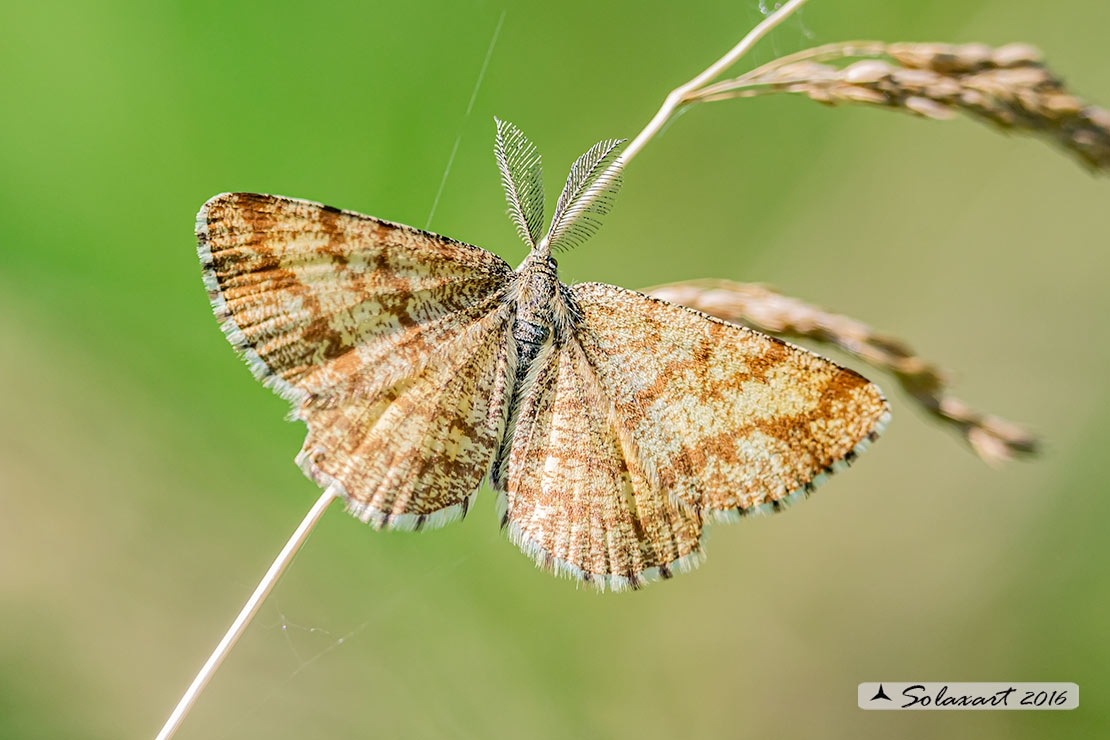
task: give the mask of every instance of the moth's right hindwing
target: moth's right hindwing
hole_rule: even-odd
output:
[[[748,513],[774,511],[811,491],[830,471],[850,461],[875,438],[889,416],[880,389],[857,374],[793,345],[638,293],[603,284],[573,285],[567,298],[568,326],[540,358],[525,391],[511,444],[503,501],[510,537],[543,567],[617,590],[687,569],[700,562],[703,517],[731,520]]]
[[[672,501],[645,480],[614,422],[613,406],[604,395],[581,347],[573,336],[561,336],[538,356],[521,399],[504,479],[505,492],[499,502],[510,538],[540,565],[555,572],[590,582],[599,588],[624,589],[692,568],[700,562],[701,518],[695,510]]]

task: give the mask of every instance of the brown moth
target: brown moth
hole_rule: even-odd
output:
[[[567,285],[559,281],[553,251],[577,244],[595,231],[619,185],[616,141],[602,141],[575,162],[545,236],[540,161],[533,145],[513,125],[497,120],[496,154],[512,218],[531,253],[515,270],[492,252],[421,230],[306,201],[247,193],[218,194],[201,208],[197,220],[198,249],[213,308],[228,338],[262,382],[293,403],[292,417],[305,421],[309,431],[297,461],[310,478],[343,497],[350,512],[373,526],[409,530],[436,527],[463,516],[485,478],[500,495],[501,526],[542,567],[613,590],[625,589],[690,568],[699,563],[704,523],[776,511],[806,494],[873,442],[890,416],[880,389],[856,373],[791,344],[640,293],[598,283]]]

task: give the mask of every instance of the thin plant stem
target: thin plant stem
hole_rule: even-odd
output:
[[[175,733],[194,703],[224,659],[243,633],[287,566],[305,541],[324,512],[338,495],[330,486],[314,504],[280,552],[228,630],[192,682],[158,734],[155,740],[169,740]]]
[[[702,86],[714,80],[735,63],[769,32],[798,10],[808,0],[790,0],[756,26],[723,56],[691,80],[670,92],[666,97],[662,106],[644,128],[623,150],[604,173],[596,179],[599,184],[611,181],[651,139],[661,131],[667,123],[682,106],[696,97]],[[582,212],[606,189],[595,185],[589,189],[576,204],[577,211]],[[536,247],[543,254],[550,242],[550,232]]]
[[[808,0],[790,0],[755,27],[737,44],[713,64],[688,82],[672,91],[666,98],[662,107],[645,127],[622,152],[612,166],[614,170],[620,170],[658,133],[678,108],[688,101],[700,87],[715,79],[735,63],[769,32],[779,25],[802,6]]]

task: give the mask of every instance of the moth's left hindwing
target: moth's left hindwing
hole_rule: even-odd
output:
[[[486,471],[503,424],[505,341],[509,312],[502,298],[512,271],[505,262],[488,251],[426,232],[310,202],[266,195],[240,193],[219,195],[204,204],[197,217],[198,250],[213,307],[225,333],[259,379],[295,404],[294,414],[310,428],[300,459],[308,474],[323,485],[335,485],[358,515],[379,525],[416,528],[440,523],[462,513]]]

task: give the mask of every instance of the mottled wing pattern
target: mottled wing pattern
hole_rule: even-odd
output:
[[[504,481],[502,522],[513,541],[545,568],[593,583],[600,588],[622,589],[694,567],[700,559],[701,518],[695,509],[678,504],[648,482],[627,448],[615,418],[615,408],[602,390],[581,347],[572,336],[558,336],[537,357],[521,400]]]
[[[504,287],[512,268],[488,251],[413,228],[314,203],[268,195],[233,193],[213,197],[198,213],[197,232],[206,285],[216,313],[230,339],[247,358],[257,376],[293,401],[343,383],[364,369],[388,378],[408,375],[429,357],[429,351],[488,311],[495,293]]]
[[[504,341],[508,312],[504,306],[438,346],[420,374],[374,393],[365,393],[366,382],[357,380],[337,394],[307,398],[299,413],[309,422],[309,432],[297,461],[320,486],[338,485],[353,513],[378,528],[417,529],[439,526],[465,514],[488,468],[505,425],[506,385],[509,369],[508,344]]]
[[[379,525],[410,527],[437,524],[463,512],[487,467],[503,425],[506,309],[501,299],[512,271],[504,261],[485,250],[422,231],[314,203],[274,196],[241,193],[216,196],[202,207],[197,220],[198,249],[213,307],[226,334],[259,379],[295,404],[294,415],[307,423],[310,432],[299,460],[311,477],[342,492],[355,512]]]
[[[849,462],[876,438],[889,417],[888,407],[878,387],[857,374],[805,350],[751,330],[714,319],[701,313],[610,285],[591,283],[572,287],[581,317],[576,334],[588,365],[595,373],[600,391],[613,405],[613,414],[630,455],[636,458],[644,477],[675,500],[703,511],[707,517],[729,519],[753,512],[773,511],[808,493],[832,471]]]

